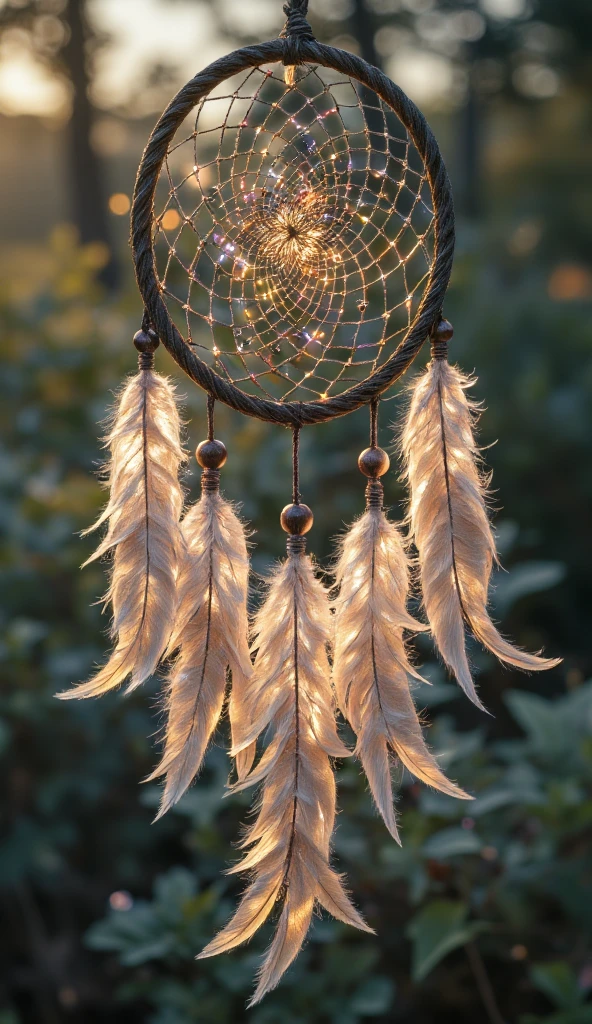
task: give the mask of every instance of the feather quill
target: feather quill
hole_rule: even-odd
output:
[[[182,522],[185,550],[178,579],[179,605],[174,630],[168,647],[171,653],[178,648],[178,654],[168,676],[166,699],[167,720],[164,753],[160,763],[147,782],[165,774],[166,779],[157,820],[183,795],[199,771],[208,745],[221,715],[226,687],[227,669],[231,670],[233,687],[236,691],[235,705],[244,696],[251,673],[251,664],[248,647],[247,598],[249,568],[245,531],[231,504],[217,493],[204,489],[201,498],[187,513]],[[253,750],[242,755],[241,772],[250,767],[248,758],[254,754]]]
[[[88,681],[60,694],[65,699],[98,696],[118,686],[131,676],[128,692],[134,689],[154,672],[167,645],[173,625],[177,602],[176,580],[182,542],[179,526],[183,497],[178,471],[184,458],[180,440],[180,419],[174,387],[168,379],[148,369],[143,369],[127,381],[116,404],[109,433],[104,442],[111,453],[106,473],[106,485],[110,491],[108,504],[88,533],[108,523],[107,532],[98,548],[84,565],[112,551],[113,559],[110,583],[104,602],[112,605],[111,634],[116,644],[107,663]]]
[[[339,594],[335,601],[333,676],[338,704],[357,736],[356,754],[361,760],[376,805],[392,837],[400,843],[393,803],[389,748],[410,772],[427,784],[449,795],[467,799],[468,795],[445,777],[426,745],[409,686],[409,677],[421,679],[409,661],[403,636],[404,630],[417,631],[427,628],[410,616],[406,608],[409,585],[408,563],[400,533],[396,525],[388,520],[381,508],[369,507],[342,538],[335,573]]]
[[[411,494],[409,516],[412,537],[417,547],[424,604],[434,638],[444,660],[469,698],[479,707],[483,707],[477,695],[467,657],[465,643],[465,625],[482,644],[502,661],[525,671],[539,671],[555,667],[561,661],[532,655],[513,646],[500,635],[487,612],[488,589],[493,566],[497,559],[494,539],[487,512],[486,501],[489,477],[483,470],[473,430],[479,406],[467,398],[466,391],[475,382],[443,359],[435,358],[414,385],[408,413],[402,436],[402,447]]]
[[[264,729],[270,738],[258,765],[233,788],[237,791],[255,783],[263,783],[257,819],[247,832],[241,846],[250,848],[243,861],[230,871],[252,871],[252,878],[232,919],[200,954],[201,959],[220,953],[248,940],[270,915],[278,898],[283,903],[275,934],[259,973],[258,984],[250,1005],[255,1004],[276,985],[303,945],[316,901],[337,918],[363,930],[370,931],[344,890],[342,879],[329,865],[330,843],[335,817],[335,781],[329,758],[349,755],[337,735],[332,704],[327,644],[331,625],[326,591],[315,577],[309,557],[293,553],[280,567],[270,585],[268,596],[255,621],[257,653],[242,722],[235,736],[235,752],[248,748]]]

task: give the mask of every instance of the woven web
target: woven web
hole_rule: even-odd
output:
[[[298,69],[298,79],[291,88],[285,84],[282,65],[246,71],[224,83],[201,101],[170,145],[158,189],[155,217],[155,249],[160,286],[170,314],[189,344],[219,375],[248,393],[277,400],[310,400],[336,395],[368,376],[391,355],[411,324],[425,290],[433,255],[433,212],[423,164],[397,116],[378,96],[348,78],[310,66]]]

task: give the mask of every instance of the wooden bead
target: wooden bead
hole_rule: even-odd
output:
[[[227,459],[227,450],[223,442],[216,440],[204,440],[198,446],[196,450],[196,458],[200,466],[205,469],[220,469],[225,463]]]
[[[434,339],[446,343],[452,339],[454,332],[453,325],[448,321],[443,318],[438,324],[433,334]]]
[[[148,331],[140,330],[134,335],[133,342],[138,352],[145,354],[153,354],[159,345],[158,335],[151,329]]]
[[[280,520],[283,530],[290,535],[302,535],[307,533],[311,528],[313,524],[314,518],[312,511],[306,504],[289,504],[284,507],[281,514]]]
[[[361,472],[367,477],[371,479],[376,479],[382,476],[388,471],[390,464],[390,460],[388,454],[382,449],[378,447],[371,447],[364,450],[360,455],[358,461],[358,466]]]

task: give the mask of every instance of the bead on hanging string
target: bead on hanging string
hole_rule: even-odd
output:
[[[227,461],[227,449],[223,442],[214,438],[214,405],[215,401],[212,396],[208,396],[208,437],[197,446],[196,453],[196,459],[203,471],[201,481],[202,491],[206,492],[215,493],[219,490],[220,470]]]
[[[311,508],[300,501],[299,472],[299,459],[300,427],[293,428],[293,488],[292,503],[285,506],[281,513],[280,520],[283,530],[289,535],[287,539],[287,548],[288,554],[303,554],[306,549],[305,534],[312,528],[314,517]]]
[[[390,464],[390,459],[386,451],[380,448],[377,443],[378,399],[374,399],[370,406],[370,446],[361,453],[358,459],[358,468],[368,479],[366,490],[366,508],[382,508],[383,503],[383,486],[379,479],[388,471]]]

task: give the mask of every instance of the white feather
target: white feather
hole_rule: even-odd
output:
[[[116,405],[106,445],[110,451],[106,485],[111,489],[108,504],[96,523],[86,533],[108,522],[106,535],[88,562],[113,551],[112,579],[104,602],[112,604],[113,616],[111,634],[115,641],[115,647],[107,663],[88,681],[58,695],[65,699],[97,696],[118,686],[131,676],[128,692],[139,685],[154,672],[167,645],[173,625],[177,602],[176,579],[182,544],[179,522],[183,501],[178,468],[185,457],[180,442],[180,423],[174,387],[169,380],[149,370],[143,370],[128,380]]]
[[[357,736],[356,753],[362,762],[376,805],[394,839],[400,841],[394,812],[389,747],[410,772],[429,785],[452,796],[468,799],[467,795],[446,778],[426,746],[409,686],[409,676],[420,678],[410,664],[403,636],[404,631],[426,629],[408,614],[406,607],[409,585],[408,564],[399,530],[379,508],[369,508],[342,538],[335,573],[340,592],[335,602],[333,675],[338,703]]]
[[[465,648],[465,625],[481,643],[501,660],[526,671],[538,671],[554,667],[561,661],[532,655],[513,646],[501,636],[486,609],[491,571],[497,556],[486,507],[486,497],[489,478],[483,471],[474,435],[474,423],[479,407],[467,399],[466,391],[474,382],[444,360],[435,358],[415,383],[402,436],[402,447],[411,494],[409,516],[412,536],[418,551],[424,605],[435,640],[444,660],[468,696],[477,706],[482,707],[474,686]]]
[[[167,719],[164,754],[160,763],[148,780],[165,775],[166,781],[159,811],[158,819],[182,796],[199,771],[206,750],[221,714],[225,694],[227,669],[231,670],[233,687],[242,695],[252,672],[247,637],[248,560],[245,531],[231,504],[218,494],[205,491],[201,498],[187,513],[181,525],[186,547],[178,580],[179,605],[169,651],[180,649],[168,676],[166,701]]]
[[[329,758],[349,754],[338,738],[334,720],[327,649],[330,619],[326,592],[314,574],[309,557],[293,555],[278,569],[255,624],[256,654],[254,673],[244,707],[244,719],[236,731],[235,753],[248,747],[266,729],[269,742],[258,766],[235,789],[263,781],[258,815],[241,845],[250,848],[243,861],[231,871],[250,871],[254,874],[233,918],[199,956],[207,957],[230,949],[249,939],[269,915],[280,897],[284,903],[274,937],[263,963],[251,1006],[276,986],[284,971],[298,954],[310,924],[315,901],[343,921],[370,932],[344,890],[342,881],[329,864],[330,842],[335,816],[335,781]]]

